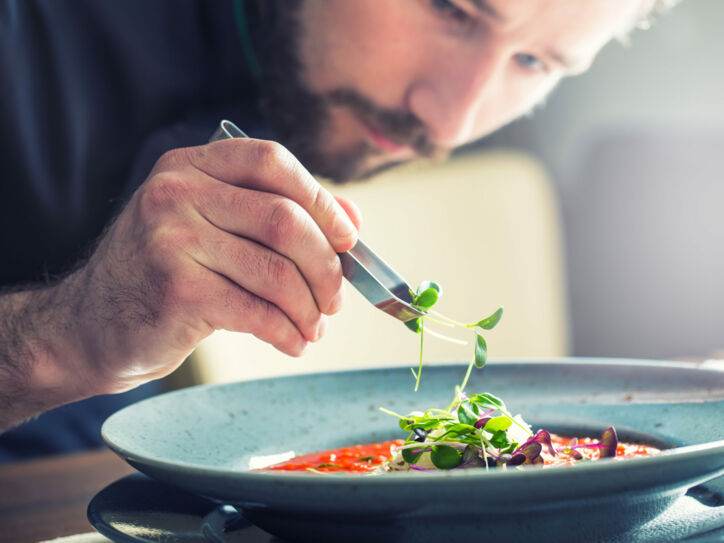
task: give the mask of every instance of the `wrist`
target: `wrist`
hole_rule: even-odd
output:
[[[78,335],[74,325],[73,312],[64,295],[61,282],[56,286],[4,295],[0,300],[0,312],[4,325],[0,331],[0,431],[39,413],[67,403],[83,399],[97,393],[99,388],[93,375],[87,368],[88,364],[81,345],[77,340]]]

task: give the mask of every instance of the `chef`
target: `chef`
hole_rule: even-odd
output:
[[[538,105],[562,78],[584,72],[606,42],[628,33],[664,3],[660,0],[313,0],[183,0],[148,2],[141,0],[0,0],[0,255],[0,432],[0,460],[96,446],[100,421],[119,406],[154,392],[153,381],[172,372],[203,338],[218,328],[252,334],[291,356],[299,356],[325,333],[327,318],[343,305],[341,265],[336,254],[354,246],[362,217],[354,204],[321,188],[314,175],[340,182],[362,179],[406,161],[439,159],[459,146],[485,136]],[[231,119],[252,137],[204,144],[222,117]],[[66,404],[32,422],[22,421]]]

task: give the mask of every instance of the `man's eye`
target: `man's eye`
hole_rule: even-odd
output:
[[[430,0],[432,7],[436,10],[440,12],[449,17],[462,21],[467,19],[467,13],[456,5],[450,0]]]
[[[546,67],[544,63],[539,59],[535,56],[530,54],[524,53],[520,53],[515,55],[515,59],[519,66],[527,70],[544,70]]]

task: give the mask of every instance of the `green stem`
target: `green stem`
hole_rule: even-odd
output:
[[[453,343],[461,345],[467,345],[468,342],[459,339],[444,335],[434,331],[435,330],[428,329],[427,332],[431,335],[440,339]]]
[[[403,420],[407,420],[408,417],[403,416],[384,408],[380,407],[379,410],[389,415],[391,415]]]
[[[424,332],[424,328],[423,319],[420,319],[420,353],[419,364],[414,391],[417,392],[419,387],[423,363],[423,352]]]
[[[467,324],[456,321],[432,309],[428,309],[428,313],[436,316],[437,317],[446,321],[452,325],[466,328],[470,327]],[[428,318],[430,317],[425,317]]]
[[[455,327],[456,325],[452,323],[445,321],[440,320],[427,316],[421,316],[420,318],[421,322],[423,319],[434,323],[437,324],[450,327]]]
[[[464,379],[460,387],[460,391],[463,393],[467,384],[475,361],[475,357],[473,355],[473,357],[469,363],[468,366]]]

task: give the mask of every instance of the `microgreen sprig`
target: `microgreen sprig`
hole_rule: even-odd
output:
[[[382,411],[398,418],[399,427],[409,433],[406,440],[398,449],[403,459],[411,466],[417,464],[426,453],[431,463],[438,469],[453,469],[469,467],[483,467],[487,469],[490,465],[509,464],[537,463],[542,444],[549,444],[549,435],[533,434],[525,423],[512,416],[501,399],[489,393],[482,393],[468,397],[457,386],[455,398],[446,410],[435,409],[403,415],[384,409]],[[519,426],[525,433],[509,431],[513,425]]]
[[[492,330],[499,322],[503,313],[503,308],[499,307],[494,313],[476,322],[467,324],[456,321],[431,309],[442,295],[442,288],[437,282],[424,281],[419,286],[416,292],[411,292],[413,306],[426,314],[404,323],[411,330],[420,335],[420,351],[418,369],[410,368],[415,380],[415,391],[418,390],[422,373],[424,340],[426,332],[445,340],[460,343],[458,339],[448,337],[431,330],[426,330],[424,322],[428,321],[443,325],[457,327],[474,330],[475,342],[474,354],[468,367],[464,381],[460,389],[464,389],[473,366],[481,368],[486,364],[488,355],[487,344],[482,334],[476,328],[482,330]]]

